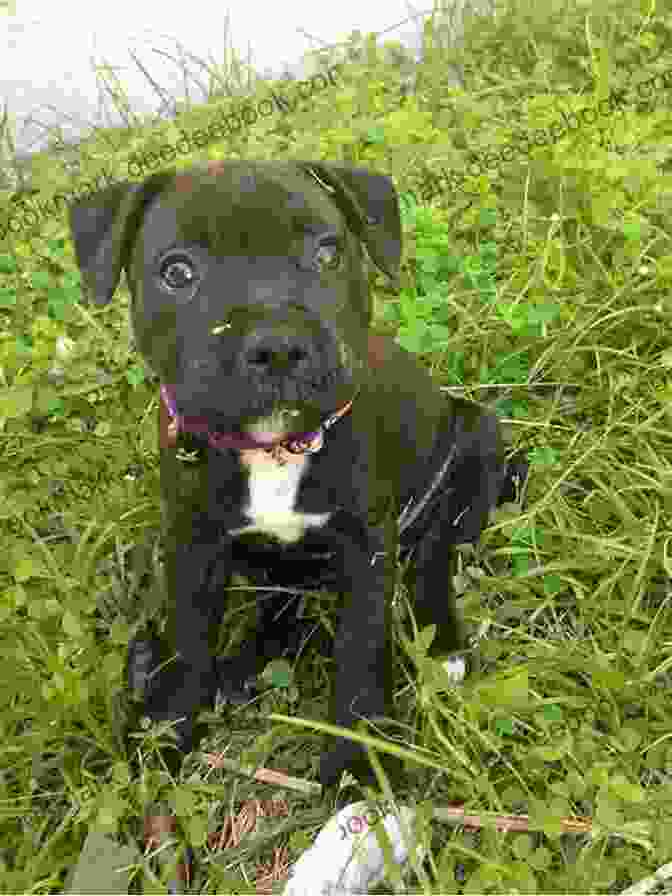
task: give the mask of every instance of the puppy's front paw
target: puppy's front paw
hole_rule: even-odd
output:
[[[367,755],[366,748],[356,742],[343,739],[337,739],[336,743],[322,754],[319,773],[320,782],[324,790],[337,784],[343,772],[347,771],[355,777],[359,784],[378,788],[378,783],[376,777]],[[403,770],[403,763],[395,756],[378,752],[377,757],[392,785],[396,786]]]
[[[215,664],[217,685],[216,698],[216,705],[229,703],[233,705],[241,705],[247,703],[257,695],[256,680],[256,669],[253,664],[246,662],[247,658],[239,656],[230,658],[218,658]]]
[[[192,752],[197,746],[201,736],[196,737],[195,720],[194,716],[178,717],[174,718],[171,716],[160,720],[153,717],[153,721],[165,721],[174,722],[171,729],[170,739],[174,740],[174,744],[178,751],[185,756]]]
[[[323,752],[320,762],[319,777],[323,790],[337,784],[343,772],[347,770],[359,780],[363,777],[368,782],[373,771],[368,762],[365,749],[358,743],[339,738],[332,746]]]
[[[173,731],[177,747],[183,753],[189,753],[195,748],[196,739],[194,722],[199,709],[212,705],[215,681],[214,665],[208,676],[207,669],[196,669],[184,663],[180,657],[174,657],[165,662],[165,652],[161,641],[156,637],[136,637],[129,642],[127,674],[128,687],[141,704],[138,710],[140,716],[146,716],[153,722],[174,722]]]

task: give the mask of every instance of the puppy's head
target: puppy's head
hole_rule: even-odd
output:
[[[173,384],[178,412],[207,419],[214,430],[248,431],[261,420],[271,420],[277,432],[313,430],[321,417],[351,398],[367,371],[367,337],[372,311],[362,245],[379,268],[396,280],[401,252],[401,229],[397,196],[389,177],[337,164],[223,161],[179,172],[158,173],[138,184],[120,183],[70,208],[70,222],[76,255],[88,293],[102,305],[113,296],[124,268],[131,296],[131,316],[137,346],[164,383]]]

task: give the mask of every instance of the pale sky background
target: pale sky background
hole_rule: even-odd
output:
[[[286,0],[280,4],[261,0],[229,0],[221,5],[210,0],[194,0],[174,5],[163,0],[115,0],[100,5],[96,0],[16,0],[15,13],[0,13],[0,103],[7,104],[15,122],[18,149],[22,152],[41,147],[40,127],[22,125],[28,115],[50,124],[71,122],[65,138],[74,138],[83,125],[111,123],[109,104],[102,112],[91,60],[116,66],[136,112],[158,110],[159,101],[127,52],[131,47],[159,85],[183,98],[179,69],[152,51],[152,47],[179,57],[176,41],[199,58],[222,61],[225,44],[225,20],[229,13],[229,40],[244,59],[250,46],[254,68],[262,74],[281,74],[285,65],[297,75],[302,54],[321,45],[297,31],[299,27],[329,44],[344,40],[351,30],[379,32],[415,14],[432,10],[432,0],[417,0],[413,7],[403,0],[339,0],[333,4]],[[406,23],[386,37],[399,39],[407,46],[416,48],[422,17]],[[195,90],[191,99],[201,96]]]

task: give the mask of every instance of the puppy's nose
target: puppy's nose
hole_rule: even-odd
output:
[[[259,327],[246,337],[241,353],[242,363],[248,369],[263,375],[283,374],[288,375],[295,375],[308,366],[311,355],[311,347],[309,339],[298,334],[288,327],[276,324],[268,327]]]

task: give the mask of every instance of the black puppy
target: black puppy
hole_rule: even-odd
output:
[[[394,588],[395,560],[413,554],[409,584],[414,588],[414,612],[419,626],[438,625],[432,653],[445,656],[463,647],[462,629],[452,601],[453,545],[477,540],[495,503],[511,495],[496,419],[474,404],[442,394],[424,367],[391,340],[370,333],[372,310],[364,251],[390,277],[397,278],[402,248],[397,194],[389,177],[338,164],[227,161],[151,176],[140,184],[119,184],[71,208],[70,221],[77,259],[90,294],[103,305],[111,299],[124,268],[131,295],[131,315],[137,346],[161,379],[160,430],[166,578],[175,658],[148,685],[146,672],[163,656],[156,641],[134,640],[129,652],[130,681],[145,687],[145,711],[152,719],[183,719],[175,729],[183,753],[195,747],[194,719],[200,707],[210,706],[218,689],[230,699],[244,699],[248,680],[285,647],[293,624],[278,620],[278,602],[260,590],[256,626],[237,657],[217,661],[213,655],[231,573],[238,570],[260,584],[312,584],[317,566],[332,579],[341,598],[334,643],[333,722],[351,728],[358,718],[381,718],[389,709],[391,674],[388,612]],[[356,743],[338,738],[321,758],[321,784],[332,785],[345,768],[371,779],[366,755]],[[187,464],[178,448],[183,439],[200,448],[200,462]]]

